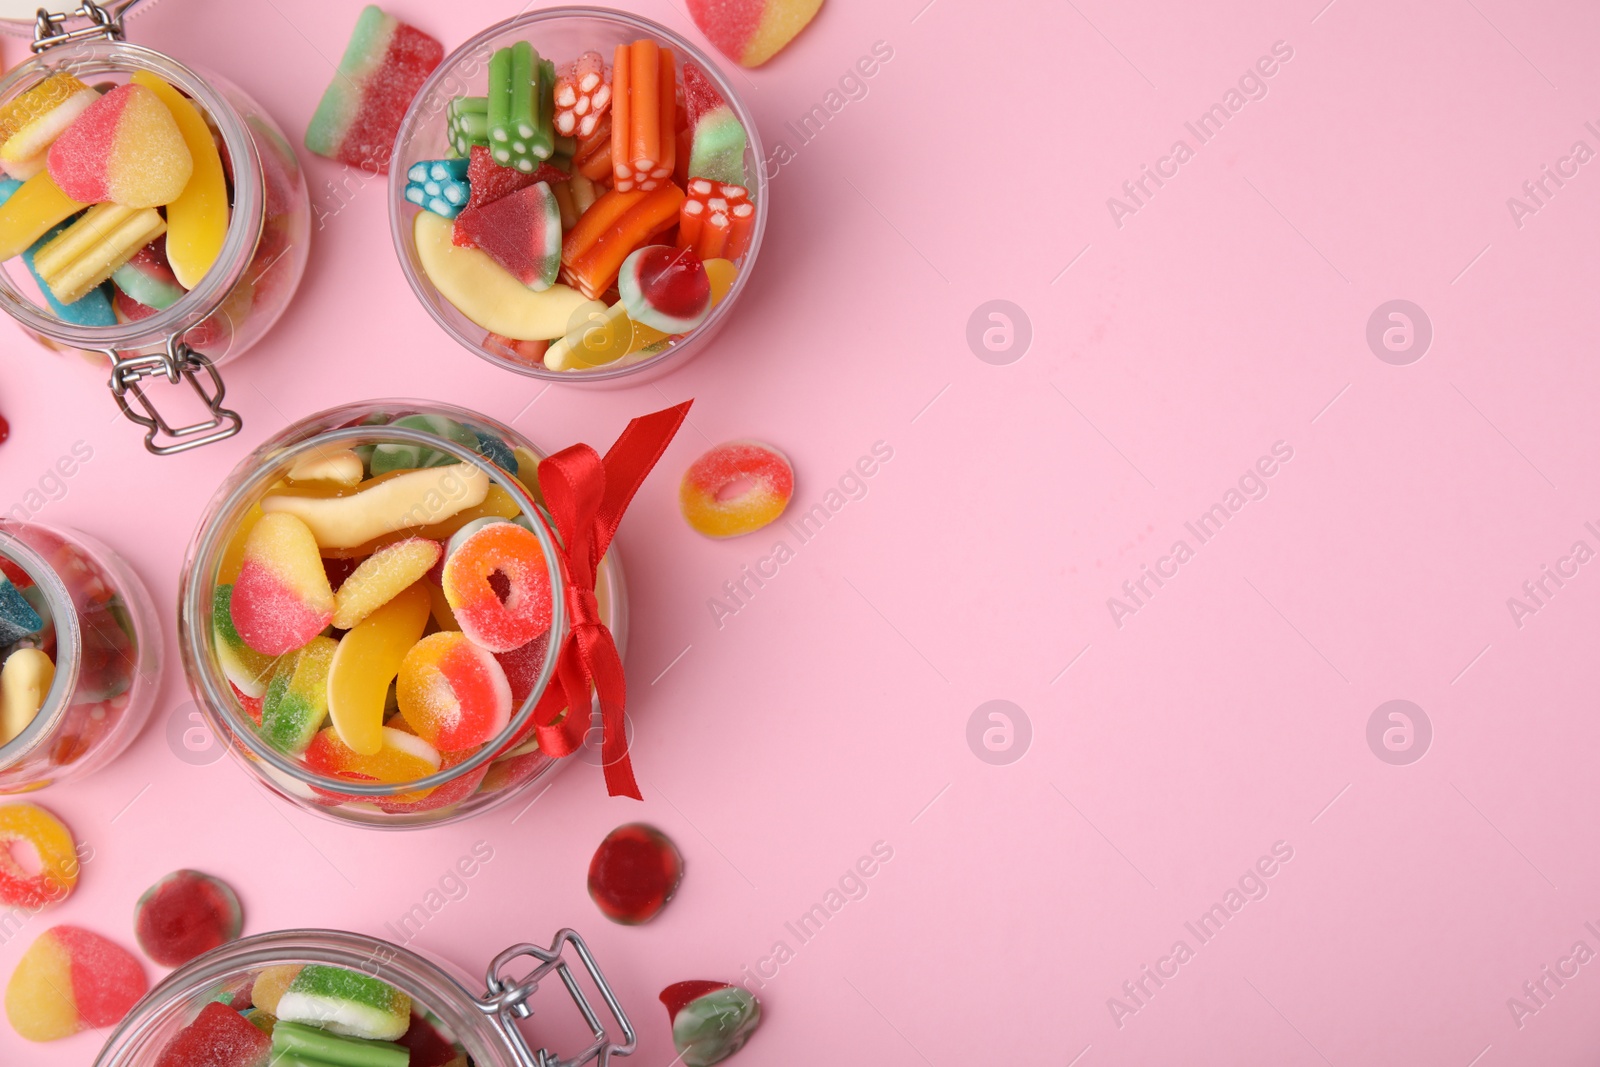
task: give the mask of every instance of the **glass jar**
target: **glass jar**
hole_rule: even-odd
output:
[[[598,725],[589,730],[594,740],[559,758],[541,751],[531,723],[535,706],[553,680],[557,654],[568,632],[562,568],[533,473],[543,454],[522,435],[503,423],[458,407],[413,399],[350,404],[301,419],[259,447],[234,470],[208,506],[189,548],[180,586],[179,643],[190,690],[214,731],[257,780],[274,793],[307,810],[346,823],[385,829],[423,828],[466,818],[503,804],[576,758],[598,749]],[[445,542],[460,525],[497,507],[494,517],[514,520],[537,538],[541,567],[553,591],[548,632],[521,647],[524,696],[512,706],[506,726],[475,751],[452,753],[440,745],[436,773],[392,782],[325,773],[329,766],[310,747],[298,753],[273,742],[261,722],[268,677],[280,663],[255,668],[256,693],[243,692],[219,655],[219,587],[228,587],[228,624],[232,629],[232,587],[240,578],[247,524],[259,520],[261,501],[270,494],[322,491],[297,488],[289,473],[308,460],[355,452],[361,460],[362,487],[396,475],[396,468],[374,476],[384,449],[442,468],[449,463],[476,479],[480,471],[490,486],[484,504],[384,535],[394,542],[413,535]],[[614,547],[599,564],[595,593],[601,621],[611,630],[620,654],[626,646],[627,611],[622,569]],[[443,601],[441,562],[423,579],[435,607],[425,635],[461,626],[437,605]],[[319,549],[331,581],[372,547]],[[397,692],[391,680],[384,725],[410,731],[396,712]],[[433,509],[439,516],[465,496]]]
[[[112,761],[136,737],[151,712],[159,685],[161,662],[161,630],[148,592],[129,566],[113,552],[86,535],[31,522],[0,521],[0,567],[45,624],[41,630],[0,653],[0,660],[22,647],[42,650],[55,665],[44,703],[27,727],[0,748],[0,793],[23,793],[88,774]]]
[[[514,373],[551,381],[631,385],[649,381],[679,366],[704,349],[723,326],[745,288],[760,249],[768,214],[768,178],[759,134],[752,115],[713,59],[678,34],[651,20],[623,12],[589,7],[558,7],[523,14],[488,28],[449,54],[422,87],[401,124],[390,167],[390,216],[392,237],[404,275],[423,306],[449,335],[474,354]],[[452,98],[486,93],[488,60],[496,50],[524,40],[560,65],[591,49],[601,53],[608,65],[617,45],[648,38],[676,52],[680,69],[686,59],[703,70],[743,126],[746,137],[744,171],[756,217],[747,248],[737,260],[737,272],[728,291],[700,324],[679,337],[635,331],[628,319],[604,319],[580,310],[566,332],[583,329],[603,356],[592,365],[558,371],[496,338],[443,295],[424,270],[414,237],[415,221],[421,209],[405,199],[407,172],[418,162],[452,155],[448,114]],[[604,298],[615,304],[613,292]],[[660,240],[670,240],[671,229]]]
[[[470,992],[477,986],[454,968],[385,941],[357,934],[324,930],[292,930],[244,938],[207,953],[174,972],[136,1004],[108,1040],[95,1061],[96,1067],[146,1067],[155,1063],[168,1042],[213,1000],[242,1007],[257,974],[268,967],[309,963],[344,968],[387,982],[411,999],[414,1016],[423,1014],[443,1038],[456,1044],[476,1067],[573,1067],[633,1053],[636,1035],[613,991],[581,938],[571,930],[562,930],[548,948],[525,943],[506,949],[488,965],[483,993]],[[589,1046],[566,1058],[531,1044],[516,1021],[533,1015],[539,984],[552,973],[562,981],[594,1039]],[[598,1010],[588,989],[598,992],[607,1019]],[[532,969],[520,979],[510,973],[513,965]]]
[[[77,352],[110,369],[110,389],[124,416],[146,429],[145,446],[155,454],[171,454],[236,435],[241,417],[224,406],[224,387],[216,367],[244,353],[263,336],[284,310],[298,285],[309,251],[310,211],[308,190],[293,150],[271,118],[251,98],[223,78],[187,67],[161,53],[122,41],[122,15],[131,4],[124,1],[101,8],[90,2],[69,16],[41,14],[34,32],[36,56],[0,78],[0,106],[10,102],[59,70],[69,72],[87,84],[102,87],[125,83],[136,72],[154,73],[188,97],[212,128],[231,189],[231,212],[218,260],[191,289],[162,311],[118,299],[115,325],[88,326],[66,322],[48,307],[20,255],[0,267],[0,307],[48,347]],[[180,398],[179,407],[205,409],[197,422],[164,417],[141,383],[159,375],[175,385],[185,381],[197,396]]]

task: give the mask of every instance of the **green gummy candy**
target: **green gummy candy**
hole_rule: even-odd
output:
[[[710,991],[684,1005],[672,1019],[672,1037],[683,1063],[688,1067],[707,1067],[730,1056],[742,1047],[761,1022],[761,1007],[755,996],[737,985]]]
[[[404,442],[385,442],[374,447],[370,460],[370,469],[373,476],[396,470],[405,470],[449,465],[460,461],[448,453],[419,444]],[[394,420],[390,425],[427,432],[471,450],[479,449],[479,439],[473,432],[454,420],[442,416],[424,415],[409,415]]]
[[[349,970],[320,964],[311,964],[304,967],[294,979],[278,1004],[279,1029],[286,1022],[307,1022],[341,1035],[387,1041],[403,1036],[409,1025],[411,999],[383,981]]]
[[[408,1067],[410,1051],[403,1046],[388,1042],[341,1036],[319,1028],[291,1022],[279,1022],[271,1031],[275,1066],[297,1062],[297,1058],[305,1062],[340,1067]]]
[[[486,97],[460,97],[452,100],[448,110],[448,122],[449,138],[453,149],[461,156],[469,156],[471,147],[475,145],[487,145],[489,140],[488,119],[488,101]]]
[[[280,659],[267,689],[262,708],[262,733],[276,748],[298,756],[308,748],[328,715],[328,679],[337,642],[327,636],[317,636],[303,648]]]
[[[515,100],[513,48],[500,48],[492,54],[488,69],[487,116],[489,136],[497,156],[501,150],[500,145],[510,141],[512,116]]]

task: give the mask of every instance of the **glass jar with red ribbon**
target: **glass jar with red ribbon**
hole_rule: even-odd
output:
[[[635,419],[604,457],[583,444],[546,456],[514,428],[478,413],[433,402],[393,400],[348,405],[302,419],[256,449],[225,481],[206,512],[189,549],[180,590],[180,650],[191,691],[210,728],[267,788],[297,805],[343,822],[379,828],[431,826],[475,815],[505,802],[577,758],[601,764],[609,793],[638,797],[624,726],[626,602],[621,566],[610,544],[625,509],[683,420],[688,404]]]

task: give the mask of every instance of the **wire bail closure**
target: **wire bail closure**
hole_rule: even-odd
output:
[[[110,388],[124,417],[146,429],[145,448],[153,454],[162,456],[180,453],[232,437],[240,431],[243,420],[237,413],[224,407],[225,386],[219,373],[207,357],[174,336],[168,339],[166,350],[143,354],[125,355],[115,350],[104,350],[111,360]],[[174,427],[159,412],[139,384],[142,379],[163,376],[173,385],[186,381],[207,407],[212,417],[189,425]]]
[[[123,36],[122,18],[127,9],[139,0],[122,0],[101,6],[90,0],[86,0],[75,11],[56,13],[40,7],[37,12],[31,51],[37,54],[61,44],[91,39],[121,40]],[[71,20],[84,20],[89,24],[67,29],[63,28]]]
[[[518,1057],[525,1067],[582,1067],[590,1062],[607,1067],[612,1056],[625,1057],[636,1051],[636,1035],[614,993],[581,937],[570,928],[559,931],[548,950],[532,944],[516,945],[500,953],[488,966],[486,980],[487,994],[478,1004],[487,1015],[498,1017]],[[516,1026],[515,1021],[533,1015],[531,1000],[541,981],[552,972],[558,976],[595,1037],[595,1041],[569,1060],[547,1049],[533,1050]],[[571,945],[621,1031],[622,1043],[613,1040],[563,957],[564,947]],[[534,970],[519,980],[505,976],[503,970],[522,955],[539,961]]]

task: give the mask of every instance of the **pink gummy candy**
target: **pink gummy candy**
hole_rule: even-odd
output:
[[[182,193],[193,171],[193,159],[172,114],[151,89],[130,82],[99,97],[52,145],[46,158],[50,176],[67,196],[84,203],[111,202],[138,209],[166,205]]]
[[[317,154],[375,173],[386,173],[399,126],[422,84],[443,59],[443,47],[437,40],[370,5],[362,11],[335,76],[314,113],[305,136],[306,147]]]
[[[271,1052],[271,1040],[267,1033],[258,1028],[227,1004],[213,1002],[205,1006],[191,1023],[169,1041],[155,1062],[154,1067],[261,1067],[267,1063]]]

